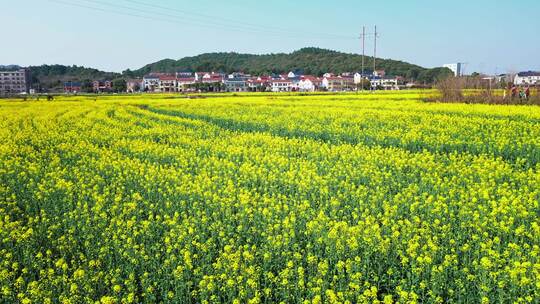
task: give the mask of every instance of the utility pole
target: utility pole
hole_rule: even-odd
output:
[[[361,79],[361,89],[363,92],[364,88],[363,84],[364,70],[364,66],[365,48],[365,26],[363,26],[362,37],[362,62]]]
[[[376,69],[376,62],[377,44],[377,40],[378,36],[377,31],[377,27],[375,24],[374,41],[374,49],[373,66],[373,73],[375,73]]]

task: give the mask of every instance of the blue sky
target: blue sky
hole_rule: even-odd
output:
[[[507,1],[491,0],[454,0],[450,1],[408,0],[365,1],[357,0],[322,1],[318,0],[273,0],[265,1],[243,0],[175,0],[0,0],[0,20],[8,29],[2,31],[2,45],[0,49],[0,64],[36,65],[53,63],[90,66],[109,71],[121,71],[128,68],[135,69],[152,62],[166,58],[177,59],[206,52],[229,51],[252,53],[267,53],[288,52],[307,46],[314,46],[352,53],[361,53],[359,35],[363,24],[370,31],[375,24],[379,27],[378,57],[398,59],[428,67],[440,66],[445,63],[467,62],[466,72],[479,71],[490,73],[531,69],[540,70],[540,0]],[[373,54],[373,41],[368,37],[366,54]]]

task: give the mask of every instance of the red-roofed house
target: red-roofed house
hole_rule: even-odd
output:
[[[107,80],[105,81],[94,81],[93,84],[93,88],[94,92],[100,93],[105,92],[110,92],[112,89],[112,82]]]
[[[177,91],[180,92],[192,91],[193,89],[190,88],[190,86],[196,83],[195,77],[181,77],[183,78],[178,78],[176,79],[177,87]]]
[[[266,91],[271,85],[272,78],[269,76],[260,76],[258,77],[253,77],[247,80],[248,88],[252,91]]]
[[[211,72],[213,73],[208,73],[202,76],[202,78],[201,78],[203,83],[219,83],[223,81],[224,77],[224,75],[217,73]]]
[[[159,91],[162,92],[176,92],[177,90],[176,77],[175,75],[163,75],[159,76]]]

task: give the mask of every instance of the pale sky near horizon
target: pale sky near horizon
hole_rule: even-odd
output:
[[[361,53],[361,44],[358,38],[363,24],[368,26],[368,33],[373,32],[373,24],[379,27],[378,57],[397,59],[428,67],[441,66],[446,63],[466,62],[466,73],[477,71],[491,74],[527,70],[540,70],[540,0],[509,1],[491,0],[457,0],[449,1],[409,0],[364,1],[354,0],[327,1],[315,0],[272,0],[268,1],[236,0],[221,1],[213,0],[115,0],[0,0],[0,18],[3,27],[0,51],[0,65],[17,64],[22,66],[48,64],[80,65],[118,72],[128,68],[135,69],[165,58],[177,59],[209,52],[228,51],[257,54],[287,52],[310,46],[325,48],[351,53]],[[366,43],[366,54],[373,55],[373,40],[368,36]]]

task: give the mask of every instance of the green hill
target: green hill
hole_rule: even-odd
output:
[[[118,73],[108,72],[101,71],[93,68],[89,68],[73,65],[74,66],[56,65],[43,65],[39,66],[32,66],[28,67],[33,85],[38,84],[43,88],[60,90],[63,86],[63,83],[67,81],[74,81],[89,82],[95,80],[107,79],[111,80],[122,75]]]
[[[56,91],[62,90],[63,82],[68,81],[78,81],[83,82],[85,86],[90,86],[91,80],[140,77],[152,72],[174,72],[187,70],[192,71],[219,71],[227,73],[239,71],[255,75],[277,73],[281,74],[291,71],[301,70],[306,74],[322,75],[327,72],[339,73],[360,71],[362,59],[360,55],[352,54],[317,48],[304,48],[289,54],[283,53],[259,55],[249,54],[241,54],[232,52],[208,53],[196,56],[183,58],[178,60],[166,59],[147,65],[135,71],[127,70],[122,73],[107,72],[80,66],[50,65],[32,66],[28,67],[31,74],[33,86]],[[388,75],[397,76],[402,76],[408,79],[423,83],[432,83],[440,78],[451,75],[451,70],[444,68],[428,69],[402,61],[377,58],[377,69],[384,69]],[[372,73],[372,57],[366,56],[365,61],[365,73]],[[13,70],[19,66],[8,66]]]
[[[230,53],[207,53],[196,56],[183,58],[178,60],[166,59],[145,66],[138,70],[126,72],[131,76],[142,76],[151,72],[174,72],[182,70],[199,71],[220,71],[228,73],[236,71],[240,71],[256,75],[274,73],[284,73],[294,70],[301,70],[307,74],[321,75],[327,72],[339,73],[360,71],[362,59],[361,55],[351,54],[317,48],[304,48],[289,54],[284,53],[261,55]],[[388,75],[401,76],[423,82],[432,82],[438,78],[449,74],[450,70],[441,68],[429,69],[402,61],[377,58],[377,69],[384,69]],[[372,73],[372,57],[366,56],[365,61],[365,72]]]

